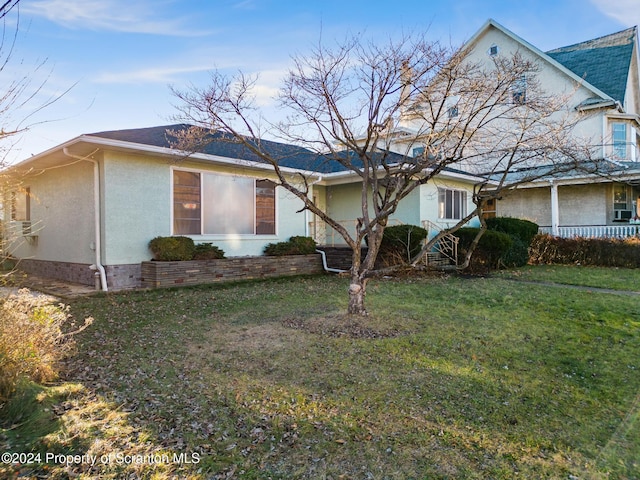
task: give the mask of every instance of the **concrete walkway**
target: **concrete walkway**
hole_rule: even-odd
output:
[[[69,299],[98,293],[94,287],[86,285],[68,282],[55,279],[28,274],[18,271],[10,273],[6,278],[7,282],[3,290],[14,291],[20,288],[25,288],[53,296],[59,299]]]

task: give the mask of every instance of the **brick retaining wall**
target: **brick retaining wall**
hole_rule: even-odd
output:
[[[319,254],[301,255],[277,257],[266,256],[252,257],[237,257],[215,260],[202,260],[167,262],[150,261],[141,263],[141,283],[143,287],[150,288],[170,287],[214,283],[228,281],[256,279],[271,277],[312,274],[317,274],[323,271],[321,258]]]

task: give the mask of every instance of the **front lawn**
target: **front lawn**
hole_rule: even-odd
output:
[[[640,477],[640,298],[518,282],[504,278],[435,277],[373,280],[366,299],[372,315],[365,319],[345,319],[347,280],[329,275],[197,288],[113,294],[74,301],[70,309],[76,317],[94,316],[94,324],[80,335],[78,352],[69,362],[65,384],[28,390],[18,403],[25,412],[22,419],[0,430],[0,446],[7,451],[95,455],[95,465],[68,457],[68,471],[55,462],[0,467],[0,473],[44,474],[51,478],[68,478],[69,472],[84,478],[223,478],[494,479],[533,478],[628,479]],[[635,285],[640,284],[640,271],[624,271]],[[41,430],[31,423],[48,418]],[[576,278],[588,270],[574,269]]]

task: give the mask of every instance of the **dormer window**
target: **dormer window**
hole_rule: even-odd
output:
[[[487,54],[492,57],[498,56],[499,50],[498,46],[494,44],[488,49]]]

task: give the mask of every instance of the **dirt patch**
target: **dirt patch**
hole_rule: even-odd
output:
[[[385,326],[381,325],[379,321],[374,319],[370,320],[366,317],[362,318],[344,314],[338,314],[319,317],[314,317],[306,319],[296,318],[286,318],[281,322],[283,326],[325,336],[334,337],[363,338],[375,339],[395,337],[406,332],[392,325]]]

